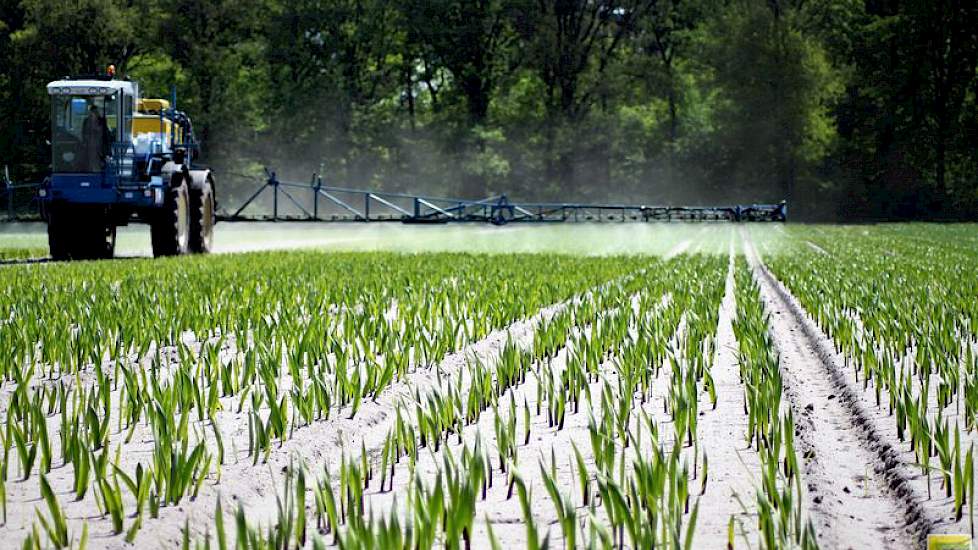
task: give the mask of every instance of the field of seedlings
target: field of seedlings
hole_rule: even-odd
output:
[[[255,236],[224,237],[226,255],[69,263],[20,262],[37,243],[31,232],[0,235],[0,247],[13,261],[0,268],[0,546],[25,548],[351,549],[594,548],[921,548],[930,533],[973,535],[978,402],[978,232],[969,225],[895,225],[865,226],[618,224],[573,227],[365,229],[318,236],[303,229],[285,239],[288,250],[260,250]]]

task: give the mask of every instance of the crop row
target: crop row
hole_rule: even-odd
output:
[[[635,269],[643,262],[623,260],[610,266],[599,261],[520,256],[507,263],[465,256],[436,256],[424,263],[393,255],[377,255],[374,262],[357,262],[360,272],[342,277],[343,255],[269,255],[244,256],[249,261],[173,264],[174,279],[197,281],[155,310],[160,317],[141,325],[148,314],[137,309],[163,263],[143,263],[145,269],[126,270],[123,280],[90,283],[81,307],[68,307],[72,293],[78,293],[77,265],[47,271],[18,268],[6,290],[9,309],[0,334],[11,347],[4,412],[2,489],[15,465],[22,480],[38,471],[42,488],[54,466],[69,466],[72,478],[67,483],[77,501],[84,501],[93,485],[97,509],[112,516],[113,532],[123,531],[123,504],[128,501],[135,510],[127,538],[135,537],[146,510],[153,518],[160,508],[197,495],[205,479],[218,480],[227,449],[218,419],[219,413],[248,415],[248,454],[255,463],[302,426],[343,412],[353,417],[362,401],[375,398],[393,382],[533,310]],[[152,442],[151,459],[127,466],[120,450],[145,430]],[[51,301],[65,300],[65,308],[47,309],[29,289],[18,294],[12,289],[30,274],[36,275]],[[208,304],[204,311],[188,312],[179,306],[195,296]],[[219,292],[222,282],[247,289],[243,292]],[[265,271],[277,272],[282,278],[264,278]],[[6,515],[6,491],[0,491],[1,500]],[[550,270],[546,281],[534,274]],[[337,260],[325,270],[323,259]],[[183,338],[187,331],[204,338]],[[85,267],[105,271],[101,264]],[[123,499],[124,487],[133,494]]]
[[[975,252],[908,225],[862,234],[851,228],[826,228],[805,236],[828,253],[802,249],[770,258],[770,266],[832,342],[869,400],[889,417],[899,443],[913,456],[910,461],[926,479],[927,498],[937,498],[933,486],[949,501],[958,522],[967,510],[973,528],[974,480],[974,446],[978,424],[978,362],[976,352],[978,329],[978,279],[974,271]]]
[[[723,486],[710,486],[710,459],[697,427],[720,399],[714,377],[719,311],[729,264],[722,256],[689,255],[667,261],[645,258],[581,259],[550,256],[362,255],[303,253],[149,262],[112,273],[110,264],[12,268],[13,278],[0,287],[0,343],[10,344],[11,360],[3,372],[0,497],[6,522],[8,480],[17,475],[18,503],[42,497],[35,514],[14,510],[14,525],[27,529],[26,547],[73,547],[88,538],[89,524],[72,518],[93,503],[107,532],[138,543],[142,528],[188,500],[213,502],[213,521],[188,517],[182,534],[184,547],[290,548],[297,546],[357,548],[502,547],[490,510],[517,507],[526,546],[694,548],[701,498],[717,498]],[[780,365],[758,288],[744,259],[733,263],[736,316],[733,323],[746,424],[742,439],[761,464],[754,497],[759,541],[762,548],[816,548],[815,533],[805,509],[793,414],[782,400]],[[223,469],[239,462],[258,468],[310,426],[355,419],[363,407],[378,401],[392,403],[379,447],[353,435],[351,446],[322,463],[297,449],[279,479],[271,518],[242,501],[232,508],[219,492]],[[491,358],[468,357],[459,368],[441,368],[444,358],[559,301],[524,337],[509,336]],[[947,487],[963,491],[972,473],[972,454],[957,434],[948,448],[951,464]],[[182,285],[171,296],[152,291],[165,271]],[[33,275],[48,292],[17,291]],[[416,386],[412,380],[428,372],[436,381]],[[734,547],[734,518],[730,518],[728,545]],[[905,386],[920,391],[919,376]],[[540,490],[551,506],[541,510]],[[855,334],[869,334],[858,321]]]
[[[520,502],[528,547],[544,547],[552,536],[529,504],[535,479],[552,501],[564,545],[572,549],[579,541],[599,547],[664,545],[680,547],[692,546],[697,509],[693,496],[707,491],[708,459],[695,451],[698,393],[710,393],[709,369],[722,285],[723,261],[687,257],[683,269],[675,262],[665,270],[648,270],[663,279],[646,278],[611,287],[555,315],[536,331],[532,346],[522,349],[509,342],[491,365],[475,361],[468,363],[465,377],[445,382],[429,396],[416,395],[399,413],[379,457],[372,458],[362,449],[359,458],[343,461],[342,469],[354,464],[357,475],[324,476],[316,485],[330,493],[321,500],[347,502],[338,517],[329,518],[329,504],[322,525],[342,547],[407,548],[428,547],[436,540],[447,547],[469,546],[479,504],[495,485]],[[543,415],[548,440],[563,431],[566,415],[588,414],[585,449],[573,444],[571,472],[580,500],[578,504],[558,475],[555,454],[528,466],[520,447],[530,446],[531,426]],[[267,527],[247,527],[254,548],[273,547],[276,536],[296,523],[297,513],[283,513]],[[376,495],[391,492],[399,462],[406,457],[408,479],[395,496],[407,502],[387,504]],[[658,397],[675,431],[663,435],[656,420]],[[491,432],[483,435],[478,421],[485,411],[492,411]],[[436,465],[435,474],[422,475],[418,460]],[[486,522],[489,547],[499,547],[490,522]],[[662,376],[669,391],[657,396],[653,387]],[[374,499],[382,504],[379,512],[363,504]],[[689,483],[692,478],[701,484],[694,490]],[[306,535],[294,533],[295,543]]]
[[[737,311],[734,327],[739,349],[738,354],[741,381],[745,389],[744,411],[748,418],[746,442],[757,451],[761,463],[759,484],[756,493],[759,538],[761,547],[767,549],[788,548],[817,549],[814,529],[805,512],[800,468],[794,441],[795,427],[793,413],[790,408],[782,403],[783,385],[780,369],[780,359],[768,328],[768,320],[760,295],[760,290],[743,258],[738,258],[735,270]]]

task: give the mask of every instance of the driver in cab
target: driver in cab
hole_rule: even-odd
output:
[[[100,171],[104,168],[106,156],[108,157],[112,139],[105,119],[94,102],[89,101],[88,114],[83,123],[83,137],[85,145],[85,162],[92,171]]]

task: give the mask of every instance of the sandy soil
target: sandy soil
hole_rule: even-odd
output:
[[[820,545],[824,548],[913,548],[928,526],[915,499],[909,494],[907,477],[894,469],[893,450],[871,421],[858,392],[846,378],[846,370],[825,351],[832,351],[831,343],[811,322],[794,299],[768,271],[749,240],[744,244],[769,315],[774,342],[780,352],[786,395],[795,414],[798,450],[804,461],[804,483],[807,488],[806,500],[813,517]]]
[[[588,467],[594,466],[587,428],[590,416],[598,417],[601,413],[583,398],[579,412],[569,411],[562,431],[548,425],[546,414],[531,414],[531,438],[528,444],[519,446],[517,469],[534,496],[533,516],[543,536],[548,534],[553,544],[560,545],[563,541],[560,528],[556,524],[557,516],[553,505],[545,490],[539,468],[540,460],[549,464],[551,455],[557,457],[556,480],[561,489],[585,512],[571,469],[572,445],[576,445]],[[488,538],[486,523],[491,523],[495,535],[503,547],[520,547],[526,544],[526,529],[518,498],[508,498],[505,476],[496,469],[494,486],[487,491],[486,499],[478,501],[473,539],[478,549]],[[525,382],[511,389],[500,400],[498,409],[504,417],[508,416],[510,401],[518,405],[517,412],[522,415],[522,404],[527,403],[533,412],[536,408],[538,380],[544,369],[557,377],[565,368],[570,347],[564,347],[552,360],[535,366],[537,375],[528,376]],[[410,479],[406,460],[396,467],[394,489],[387,492],[372,490],[366,497],[368,509],[379,515],[387,513],[395,507],[395,500]],[[471,447],[478,437],[490,451],[492,463],[498,466],[498,455],[494,430],[495,414],[490,409],[481,414],[478,422],[464,428],[464,440]],[[438,472],[446,453],[459,454],[462,446],[454,438],[437,453],[421,452],[414,475],[430,484]],[[599,366],[603,380],[589,384],[592,395],[599,395],[605,381],[617,388],[612,359]],[[603,314],[608,316],[625,310],[623,303]],[[578,327],[577,334],[584,336],[590,334],[591,326]],[[396,502],[401,515],[405,513],[403,498]],[[657,403],[649,403],[650,411],[662,411]],[[523,433],[522,417],[518,421],[518,432]],[[660,378],[668,379],[664,373]]]
[[[873,385],[865,389],[862,379],[857,380],[851,365],[842,354],[836,352],[831,340],[823,334],[798,301],[781,282],[775,281],[776,289],[785,296],[792,310],[803,318],[803,328],[818,344],[818,354],[825,363],[832,365],[838,384],[846,390],[839,395],[842,403],[852,410],[857,426],[869,434],[867,444],[880,456],[873,466],[881,472],[889,486],[904,502],[906,510],[905,517],[910,523],[908,528],[922,546],[927,533],[968,533],[969,529],[967,514],[959,523],[953,520],[953,500],[946,497],[938,474],[932,474],[929,482],[916,463],[915,455],[909,448],[909,443],[899,441],[894,417],[888,411],[887,392],[882,391],[882,407],[877,407]],[[928,418],[933,421],[939,414],[952,423],[960,417],[954,402],[940,412],[936,403],[936,384],[932,384],[928,396],[929,407]],[[914,360],[912,346],[900,360],[905,368],[910,368]],[[978,434],[962,432],[962,445],[967,446]],[[912,378],[912,388],[915,395],[920,393],[919,380]],[[861,330],[861,323],[857,312],[852,315],[857,324],[857,330]]]
[[[227,450],[219,484],[213,477],[205,482],[197,499],[185,499],[180,505],[161,508],[158,520],[146,517],[134,543],[138,547],[172,547],[179,542],[185,519],[189,521],[192,535],[201,536],[213,526],[214,500],[222,497],[226,513],[243,504],[251,517],[261,521],[275,514],[275,493],[280,485],[283,469],[296,456],[313,465],[337,463],[341,450],[356,451],[362,446],[375,458],[382,446],[398,401],[412,400],[415,390],[423,395],[438,384],[438,378],[464,375],[464,363],[473,356],[491,364],[508,337],[526,346],[538,324],[569,305],[573,300],[542,309],[534,316],[497,331],[447,357],[436,369],[419,370],[393,385],[375,401],[365,403],[353,420],[346,411],[334,411],[329,420],[297,428],[291,438],[274,448],[267,464],[252,465],[246,449],[234,445],[246,445],[248,429],[246,413],[236,413],[236,398],[227,399],[217,419]],[[705,547],[726,543],[726,519],[742,512],[732,495],[750,495],[750,459],[742,457],[744,420],[741,407],[742,390],[739,386],[730,318],[734,309],[730,278],[721,311],[718,349],[715,368],[721,401],[713,411],[704,396],[702,403],[701,445],[711,456],[711,480],[700,516]],[[581,450],[590,453],[587,431],[588,409],[584,406],[580,412],[568,416],[567,426],[559,433],[546,426],[546,416],[534,417],[534,438],[523,454],[522,470],[536,474],[534,492],[541,509],[541,526],[552,522],[553,509],[539,480],[537,459],[555,449],[561,458],[557,476],[563,488],[574,486],[566,460],[574,440]],[[95,494],[91,488],[83,500],[75,501],[72,488],[73,472],[56,458],[56,465],[48,477],[68,515],[70,531],[79,534],[83,523],[88,523],[91,545],[102,548],[132,548],[119,536],[112,536],[109,518],[99,515],[94,504]],[[13,481],[18,471],[12,462],[8,493],[8,522],[4,529],[16,542],[22,539],[35,517],[34,506],[40,506],[37,472],[26,481]],[[149,460],[153,445],[152,433],[146,424],[137,427],[132,443],[121,444],[122,434],[113,430],[110,453],[119,453],[121,470],[131,472],[137,463]],[[515,544],[525,543],[525,527],[518,522],[520,515],[515,500],[496,506],[491,498],[479,513],[481,518],[488,512],[491,521],[505,527],[496,531],[501,540]],[[533,405],[536,393],[534,380],[508,397],[521,402],[520,395]],[[677,243],[664,255],[669,259],[689,249],[693,241],[689,239]],[[212,451],[215,445],[207,423],[195,424]],[[491,413],[479,422],[484,442],[492,431]],[[601,366],[611,384],[615,383],[612,361]],[[650,414],[660,414],[666,383],[656,405],[649,405]],[[124,489],[125,510],[132,511],[131,495]],[[548,367],[560,370],[561,357]],[[667,372],[659,376],[665,382],[669,381]],[[51,432],[54,440],[58,429],[55,425]],[[608,285],[603,285],[590,292],[598,292]],[[132,520],[126,517],[127,529]],[[55,457],[59,455],[55,441]]]
[[[730,261],[717,330],[716,353],[711,372],[717,391],[717,406],[712,410],[708,399],[701,398],[699,406],[701,413],[697,431],[700,444],[709,457],[710,479],[706,498],[701,500],[695,540],[703,548],[723,548],[727,543],[727,532],[729,517],[735,518],[738,543],[746,537],[751,547],[757,545],[756,501],[754,480],[760,479],[760,463],[757,452],[746,443],[747,417],[744,411],[744,387],[740,380],[737,356],[738,345],[734,334],[732,322],[736,314],[736,301],[734,291],[734,246],[730,244]]]
[[[728,519],[734,515],[738,521],[738,543],[745,538],[756,545],[756,521],[752,516],[754,487],[752,481],[759,466],[756,454],[745,444],[746,417],[743,412],[743,392],[735,356],[736,347],[731,322],[734,310],[732,255],[724,299],[720,307],[717,351],[712,371],[720,395],[716,409],[712,408],[705,393],[701,394],[699,408],[702,412],[698,432],[699,450],[710,455],[710,478],[705,494],[699,499],[700,509],[694,542],[697,548],[721,548],[726,545]],[[555,469],[558,484],[583,515],[585,511],[572,469],[573,445],[577,446],[589,468],[594,463],[586,426],[592,416],[599,418],[600,410],[585,399],[576,413],[569,412],[563,430],[548,426],[545,414],[531,416],[531,441],[519,447],[518,471],[535,496],[534,517],[542,536],[546,533],[554,545],[563,542],[555,511],[545,490],[539,469],[540,460],[548,464],[552,455],[558,459]],[[504,548],[526,545],[526,530],[517,498],[508,498],[504,476],[497,471],[495,484],[477,504],[474,538],[476,548],[487,538],[487,522],[492,524],[494,533]],[[644,410],[660,427],[663,446],[673,446],[670,416],[661,408],[669,387],[669,369],[665,368],[658,376],[651,399],[643,405],[636,400],[635,406]],[[382,491],[373,489],[366,496],[368,509],[378,516],[389,513],[396,506],[401,514],[405,513],[403,498],[398,500],[410,476],[406,464],[400,464],[396,469],[394,490]],[[489,450],[494,464],[498,461],[494,431],[495,413],[485,410],[477,423],[464,429],[464,438],[470,448],[478,437]],[[538,377],[531,376],[500,399],[499,412],[506,417],[510,402],[517,403],[519,412],[524,403],[536,410]],[[453,439],[437,453],[421,453],[414,475],[430,482],[438,472],[446,454],[458,455],[462,446]],[[590,384],[591,395],[598,395],[604,383],[616,390],[618,386],[615,358],[610,358],[599,367],[603,379]],[[536,366],[538,372],[545,369],[556,375],[564,369],[570,347],[565,347],[552,361]],[[671,338],[674,345],[684,336],[684,324],[682,320]],[[693,448],[686,448],[683,453],[688,462],[694,461]],[[660,302],[663,308],[670,302],[668,293]],[[695,494],[699,494],[699,483],[694,476]],[[582,327],[580,334],[587,335],[591,327]],[[598,505],[598,516],[603,518],[602,508]],[[621,312],[624,303],[615,308]]]
[[[438,378],[455,376],[471,357],[491,362],[508,338],[527,344],[537,325],[580,297],[545,308],[532,317],[491,333],[488,337],[446,357],[436,368],[413,371],[406,379],[394,384],[375,401],[366,401],[354,419],[349,419],[349,411],[334,411],[329,419],[298,428],[284,444],[274,447],[267,463],[253,466],[245,448],[234,448],[232,441],[244,446],[248,436],[247,414],[236,412],[232,403],[225,403],[225,410],[218,414],[219,426],[225,440],[227,458],[218,484],[214,478],[205,482],[196,501],[185,500],[180,506],[162,508],[158,519],[144,518],[144,525],[135,540],[136,545],[171,547],[179,542],[185,519],[189,519],[191,534],[201,537],[213,524],[215,498],[224,498],[224,510],[230,513],[241,503],[251,518],[261,521],[272,518],[275,512],[275,492],[279,488],[283,469],[294,457],[306,461],[311,465],[336,464],[343,450],[356,451],[363,445],[373,457],[380,452],[398,402],[412,399],[415,391],[424,394],[438,383]],[[120,537],[111,537],[109,519],[93,515],[92,491],[82,502],[73,503],[69,489],[72,475],[68,466],[52,473],[51,479],[67,512],[74,533],[80,533],[82,521],[88,522],[92,540],[106,548],[129,547]],[[132,444],[124,445],[120,467],[131,472],[137,461],[147,459],[152,447],[152,437],[142,426]],[[38,493],[36,474],[11,492],[12,507],[35,500]],[[18,507],[23,512],[17,518],[11,516],[9,525],[29,526],[34,513],[31,507]],[[127,493],[126,509],[132,507]],[[606,287],[602,285],[584,294]],[[215,443],[208,437],[209,448]]]

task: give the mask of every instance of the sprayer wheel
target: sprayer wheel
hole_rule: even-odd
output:
[[[187,183],[181,179],[180,183],[167,189],[164,205],[151,224],[151,237],[154,256],[158,257],[185,254],[189,250],[190,230],[189,194]]]
[[[189,250],[193,253],[208,253],[212,250],[215,215],[215,205],[212,181],[209,177],[204,183],[190,190],[189,199],[190,226],[189,243]]]

